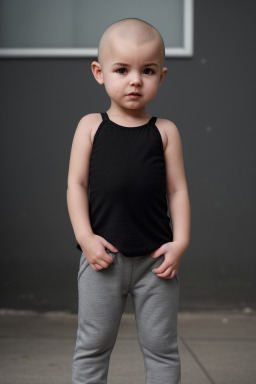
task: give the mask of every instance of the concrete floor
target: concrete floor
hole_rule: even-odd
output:
[[[249,309],[242,312],[235,311],[231,312],[216,311],[212,312],[182,312],[178,314],[178,338],[181,360],[182,384],[206,384],[210,383],[223,384],[256,384],[256,313]],[[60,312],[49,312],[41,314],[36,312],[4,310],[0,310],[0,384],[71,384],[71,369],[76,337],[77,325],[77,315]],[[108,379],[108,384],[145,384],[143,359],[138,343],[134,315],[124,313],[122,319],[117,340],[111,356]]]

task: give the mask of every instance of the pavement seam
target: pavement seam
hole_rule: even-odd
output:
[[[228,341],[233,341],[240,342],[238,341],[249,342],[255,342],[256,340],[256,339],[252,338],[230,338],[226,337],[220,338],[213,337],[215,338],[207,337],[186,337],[186,340],[199,341],[225,341],[230,342]]]
[[[179,337],[179,338],[183,343],[185,347],[194,359],[198,365],[204,373],[205,375],[208,379],[211,384],[216,384],[215,382],[208,373],[207,371],[196,355],[183,338],[184,337]]]

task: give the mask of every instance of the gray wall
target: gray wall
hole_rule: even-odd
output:
[[[191,243],[183,258],[179,271],[181,280],[180,309],[202,309],[255,307],[255,272],[256,262],[254,242],[255,214],[255,178],[254,174],[255,154],[255,48],[255,18],[256,4],[253,0],[239,1],[223,1],[195,0],[195,53],[192,59],[167,59],[168,74],[160,89],[158,97],[148,108],[149,113],[172,120],[178,126],[183,144],[184,158],[192,211]],[[90,67],[92,59],[52,59],[4,59],[0,61],[2,108],[1,118],[2,192],[0,280],[1,308],[77,311],[77,273],[79,265],[80,253],[75,247],[75,239],[67,211],[66,196],[68,164],[73,135],[80,118],[88,113],[104,111],[110,106],[104,88],[93,79]],[[130,301],[125,310],[131,311]]]

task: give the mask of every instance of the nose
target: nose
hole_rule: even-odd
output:
[[[132,86],[140,86],[142,83],[141,79],[140,74],[136,73],[133,73],[131,77],[130,84]]]

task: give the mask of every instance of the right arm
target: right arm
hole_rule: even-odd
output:
[[[91,134],[92,128],[98,120],[94,113],[85,116],[80,120],[75,133],[74,136],[71,150],[67,184],[68,182],[67,193],[67,203],[69,215],[76,239],[83,251],[88,261],[94,270],[96,270],[108,267],[113,260],[105,251],[105,247],[114,252],[119,251],[103,237],[94,234],[91,225],[89,215],[89,201],[88,197],[89,177],[89,167],[92,148]]]
[[[89,114],[80,120],[75,133],[74,136],[71,150],[67,184],[68,184],[67,193],[67,202],[69,214],[71,222],[77,242],[80,243],[84,242],[84,239],[93,235],[93,231],[90,223],[89,216],[88,191],[89,171],[89,164],[92,147],[90,136],[90,131],[88,124],[90,121]]]

